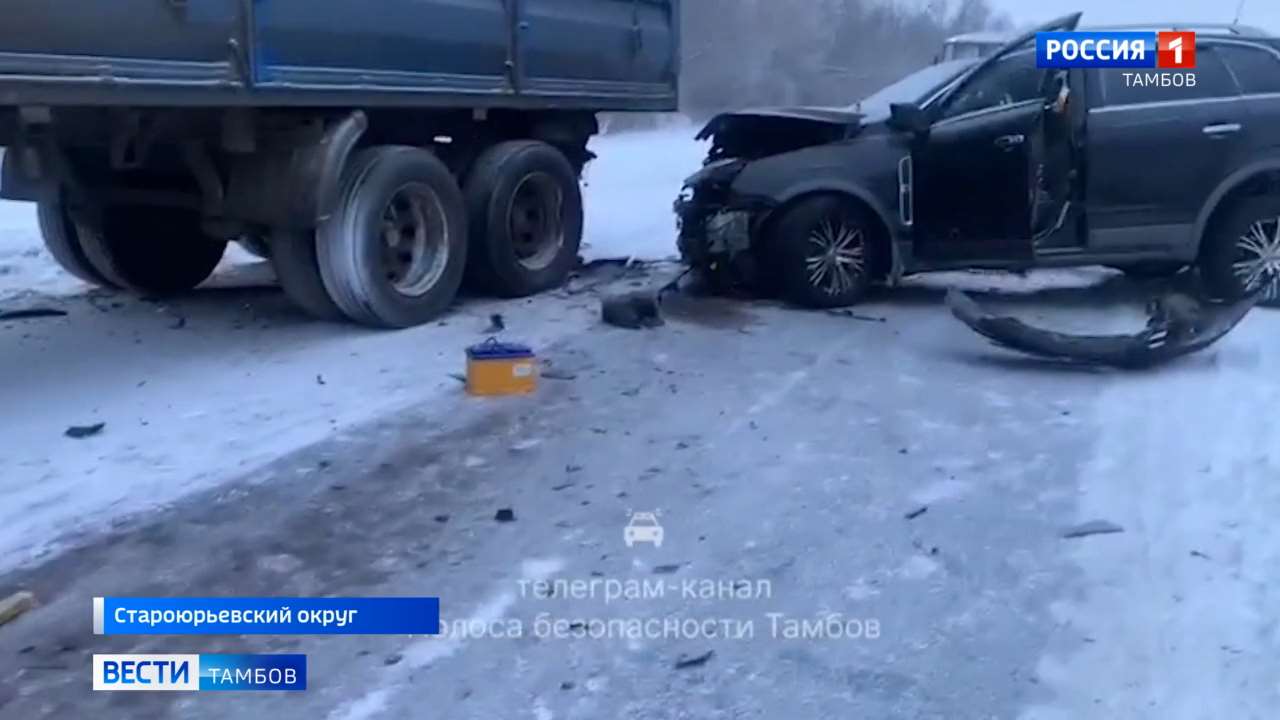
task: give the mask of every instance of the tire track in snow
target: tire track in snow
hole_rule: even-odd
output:
[[[1174,720],[1220,717],[1257,718],[1271,716],[1280,700],[1280,662],[1276,661],[1275,608],[1280,606],[1280,587],[1273,582],[1280,559],[1280,532],[1274,519],[1280,508],[1280,423],[1273,419],[1280,396],[1280,315],[1257,310],[1219,349],[1149,374],[1127,374],[1113,378],[1097,404],[1098,446],[1079,478],[1079,520],[1104,518],[1125,526],[1126,533],[1074,542],[1071,558],[1082,568],[1084,582],[1080,594],[1053,607],[1063,631],[1079,648],[1073,655],[1043,657],[1038,670],[1043,683],[1058,694],[1056,700],[1023,713],[1028,720],[1062,720],[1085,717],[1159,717]]]
[[[403,659],[386,680],[360,697],[341,706],[328,715],[329,720],[372,720],[385,712],[394,696],[405,684],[407,676],[412,672],[429,666],[438,661],[454,655],[466,646],[465,637],[429,637],[414,641],[402,651]],[[510,591],[503,591],[485,600],[462,623],[487,625],[504,617],[516,603],[517,595]],[[521,577],[522,582],[538,582],[548,579],[564,567],[564,562],[558,558],[525,560],[522,564]]]

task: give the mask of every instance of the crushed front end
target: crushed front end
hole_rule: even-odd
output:
[[[683,261],[717,289],[728,290],[740,285],[753,282],[756,270],[751,249],[753,231],[761,213],[762,205],[734,195],[731,185],[733,180],[747,163],[743,160],[732,159],[712,161],[687,179],[675,204],[679,236],[678,244]]]
[[[778,201],[770,192],[760,192],[759,171],[749,191],[734,182],[762,168],[749,166],[767,159],[779,159],[803,149],[835,142],[849,137],[856,130],[861,116],[844,110],[815,108],[778,108],[733,112],[714,117],[696,137],[700,140],[711,140],[711,147],[703,167],[687,179],[675,204],[679,233],[679,246],[683,260],[716,290],[729,291],[736,289],[759,290],[770,285],[768,272],[753,241],[760,240],[763,225]]]

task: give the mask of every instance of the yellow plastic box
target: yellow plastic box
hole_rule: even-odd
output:
[[[537,359],[531,348],[518,344],[502,343],[491,337],[487,342],[466,348],[467,362],[466,389],[469,394],[483,396],[528,394],[536,390],[538,373]]]

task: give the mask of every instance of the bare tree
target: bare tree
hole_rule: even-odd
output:
[[[685,0],[684,7],[683,107],[687,114],[701,116],[727,108],[767,104],[849,104],[932,60],[948,36],[968,31],[1006,26],[1008,22],[994,13],[986,0]]]

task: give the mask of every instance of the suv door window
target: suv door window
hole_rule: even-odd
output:
[[[1253,94],[1280,93],[1280,59],[1275,52],[1258,47],[1232,44],[1224,44],[1218,47],[1218,53],[1226,63],[1244,93]]]
[[[1098,71],[1103,81],[1103,91],[1106,105],[1126,105],[1237,96],[1240,90],[1216,50],[1216,46],[1197,45],[1196,70],[1158,69],[1103,69]],[[1190,78],[1194,78],[1194,84],[1188,84]]]
[[[1035,53],[1031,50],[1021,50],[999,60],[972,77],[947,100],[940,117],[942,119],[950,118],[989,108],[1015,104],[1044,96],[1045,71],[1036,67]]]

